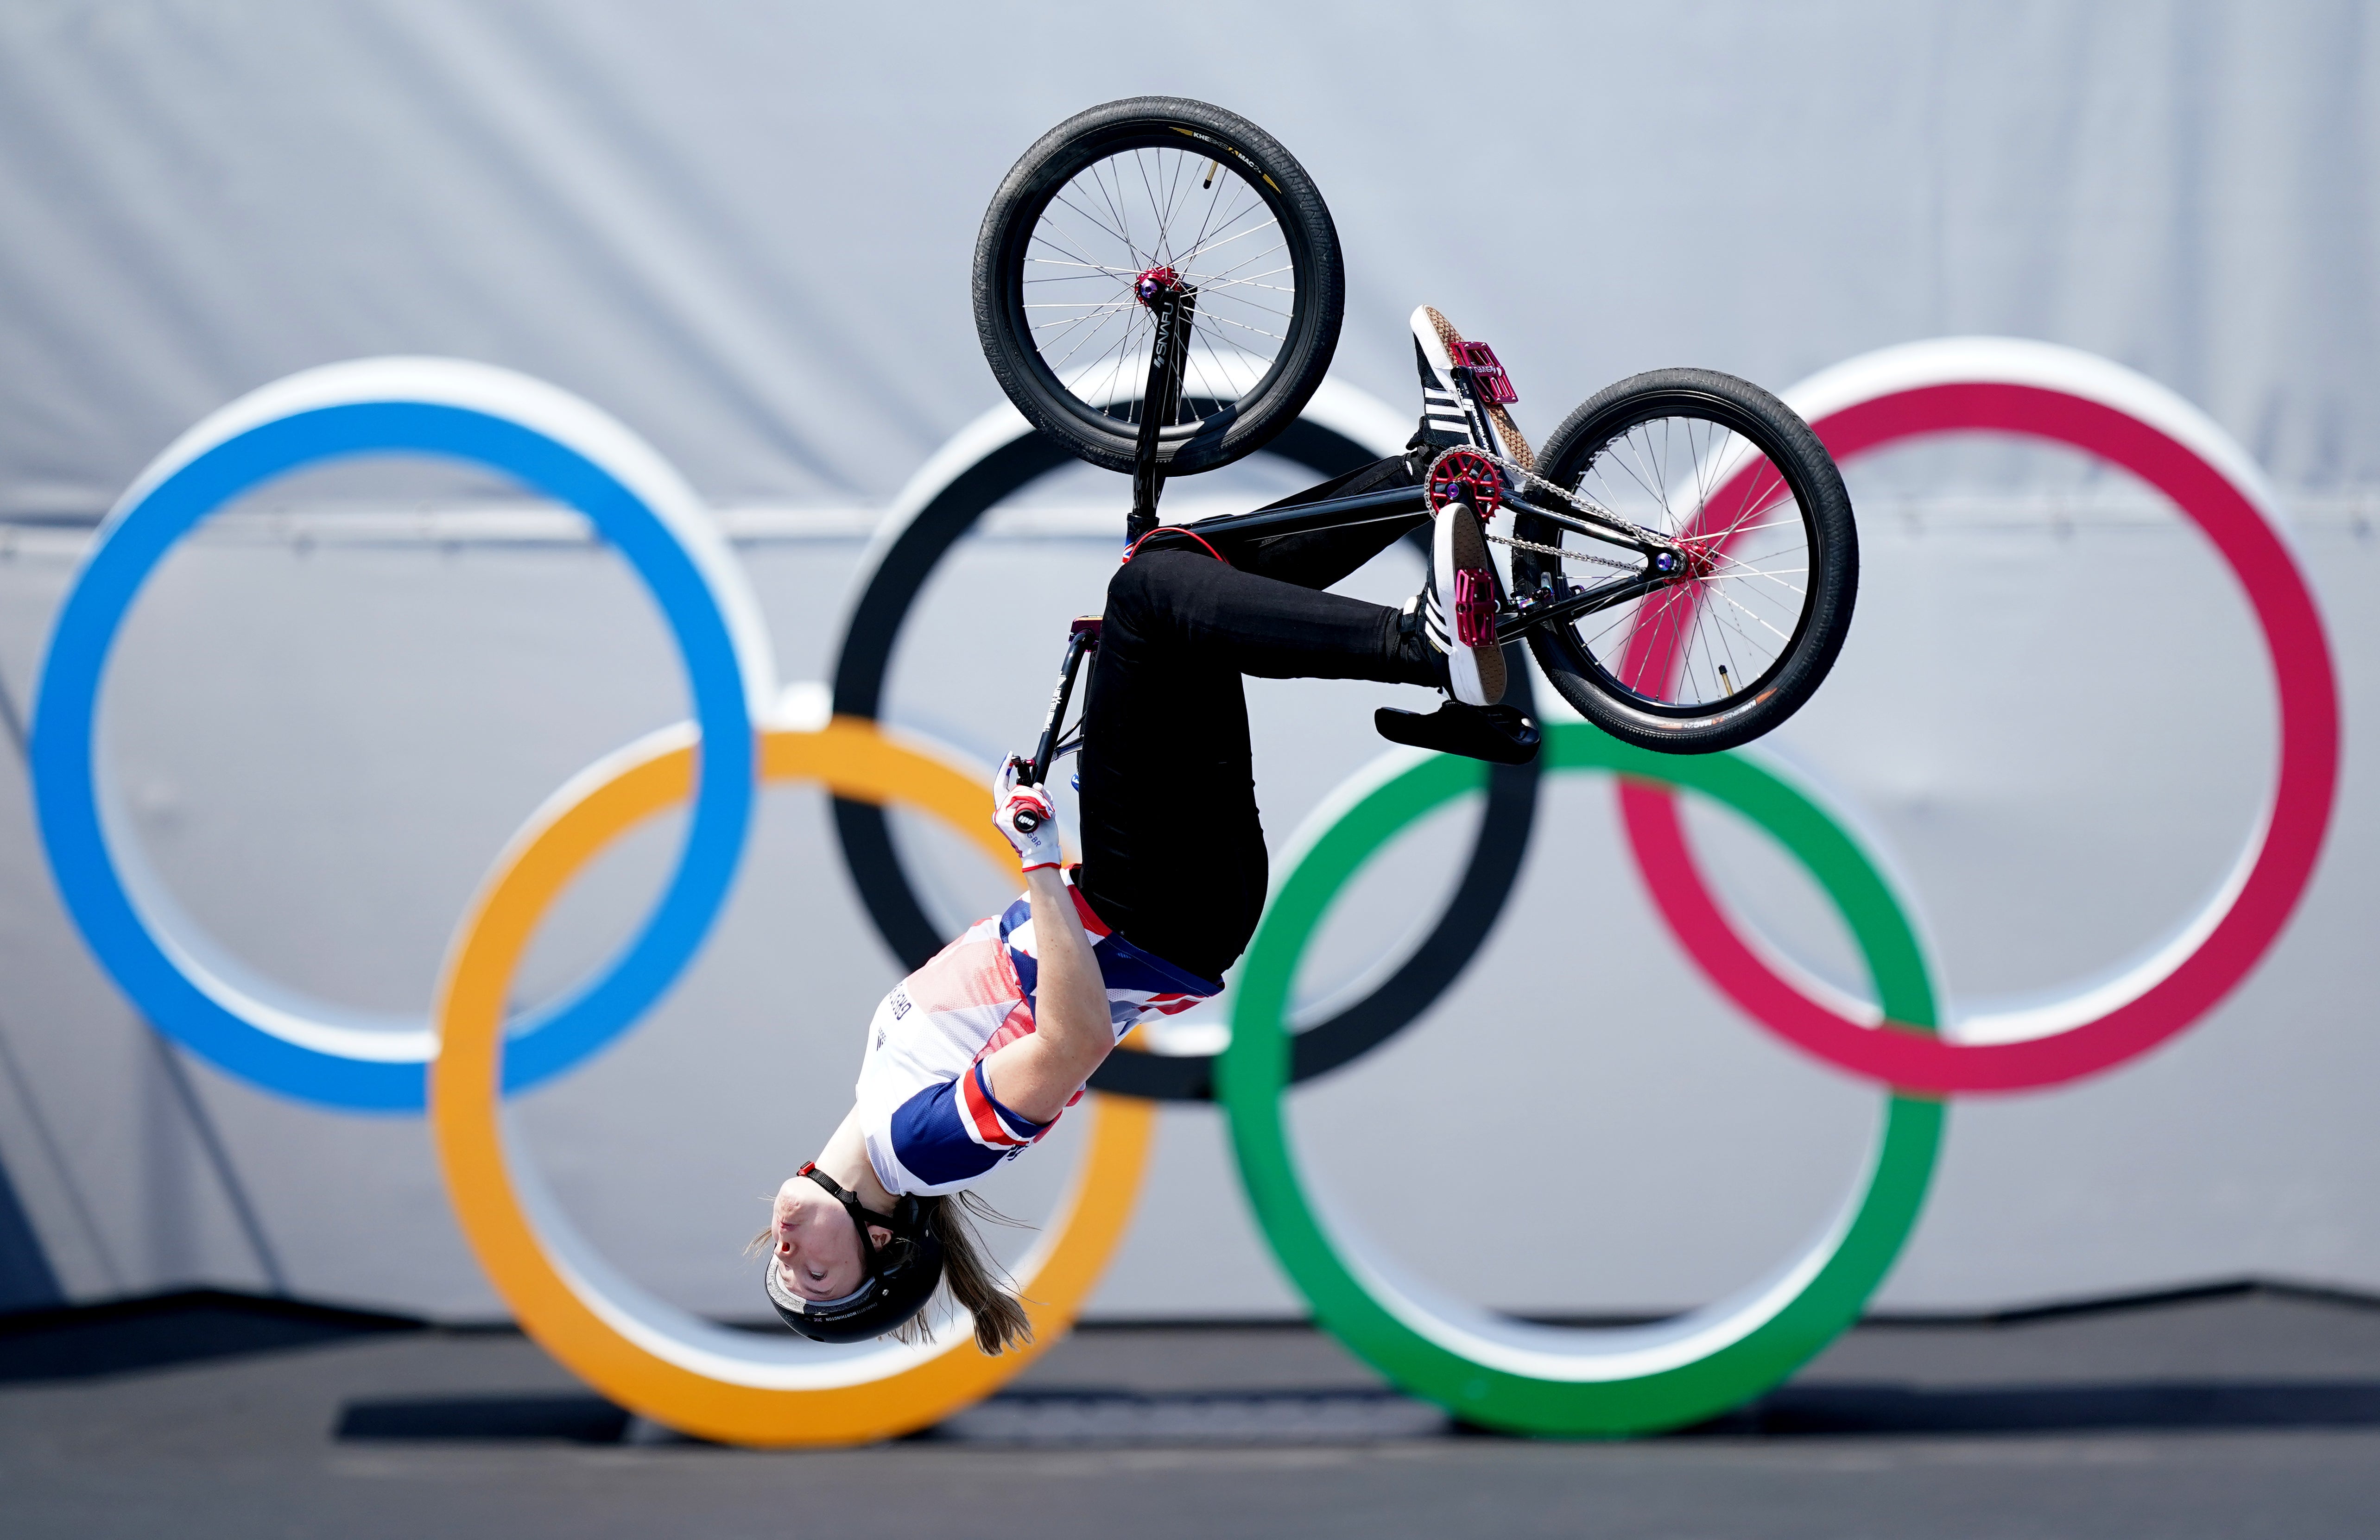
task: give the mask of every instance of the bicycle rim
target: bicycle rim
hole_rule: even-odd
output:
[[[1191,431],[1215,406],[1254,394],[1279,368],[1293,333],[1299,288],[1289,229],[1257,171],[1252,180],[1223,147],[1142,142],[1102,152],[1056,188],[1034,218],[1018,271],[1026,331],[1040,367],[1086,409],[1139,425],[1155,317],[1134,288],[1143,273],[1171,273],[1196,289],[1196,308],[1184,363],[1184,401],[1163,428]]]
[[[1796,655],[1812,619],[1811,578],[1820,540],[1813,496],[1791,457],[1757,420],[1721,399],[1682,392],[1645,403],[1547,472],[1558,485],[1637,526],[1670,539],[1682,553],[1675,576],[1642,597],[1592,613],[1564,628],[1556,638],[1606,693],[1649,715],[1683,719],[1706,717],[1770,687]],[[1533,520],[1535,539],[1561,546],[1560,575],[1574,588],[1588,588],[1626,575],[1652,573],[1647,558],[1542,520]],[[1546,556],[1535,565],[1537,576],[1549,577],[1556,559]]]

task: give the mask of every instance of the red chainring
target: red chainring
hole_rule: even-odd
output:
[[[1457,449],[1441,455],[1429,471],[1425,491],[1433,513],[1454,501],[1468,504],[1484,522],[1492,518],[1501,504],[1503,483],[1495,465],[1487,456],[1474,451]]]

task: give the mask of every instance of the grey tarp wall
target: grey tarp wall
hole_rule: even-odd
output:
[[[1690,361],[1781,385],[1876,346],[1963,332],[2048,338],[2128,363],[2205,407],[2268,469],[2298,519],[2339,656],[2350,734],[2340,816],[2307,908],[2252,985],[2180,1043],[2087,1085],[1960,1108],[1935,1201],[1886,1302],[1952,1307],[2257,1273],[2380,1289],[2370,1021],[2374,775],[2360,748],[2380,650],[2365,599],[2380,489],[2375,34],[2368,7],[2209,6],[1208,6],[1161,30],[1116,7],[351,4],[24,4],[0,11],[0,673],[18,721],[86,529],[152,455],[209,409],[287,371],[362,354],[439,353],[509,365],[587,395],[650,438],[739,529],[789,679],[821,675],[868,521],[941,442],[998,398],[974,345],[965,268],[988,191],[1034,135],[1083,104],[1144,91],[1201,95],[1257,117],[1302,157],[1332,203],[1351,263],[1340,377],[1402,406],[1410,394],[1403,314],[1427,299],[1500,348],[1533,430],[1629,371]],[[169,561],[128,631],[108,706],[115,768],[154,859],[187,903],[252,963],[333,999],[419,1011],[459,906],[508,831],[572,770],[684,709],[664,642],[620,567],[578,538],[459,521],[434,539],[304,518],[232,523]],[[2271,697],[2244,613],[2205,549],[2160,509],[2049,456],[1947,456],[1876,468],[1857,481],[1871,564],[1860,629],[1836,684],[1784,742],[1876,827],[1930,906],[1954,989],[2004,995],[2082,978],[2156,939],[2224,869],[2269,771]],[[1516,922],[1426,1026],[1306,1096],[1303,1136],[1366,1223],[1453,1196],[1402,1162],[1441,1142],[1574,1209],[1536,1260],[1474,1297],[1557,1312],[1672,1305],[1741,1282],[1824,1219],[1856,1165],[1875,1098],[1742,1025],[1645,920],[1597,788],[1554,796]],[[91,1297],[204,1279],[463,1316],[496,1309],[454,1230],[418,1122],[339,1117],[268,1097],[154,1043],[74,938],[41,864],[19,760],[0,770],[0,1291]],[[529,1139],[575,1214],[634,1275],[697,1307],[748,1315],[736,1233],[833,1109],[858,1021],[892,968],[850,905],[815,799],[774,798],[735,907],[686,988],[617,1050],[522,1106]],[[897,713],[987,758],[1029,730],[1050,649],[1037,619],[1095,599],[1112,546],[1062,517],[978,542],[919,636],[981,645],[904,654]],[[1237,1199],[1211,1113],[1171,1111],[1143,1215],[1098,1304],[1126,1316],[1288,1309]],[[1268,807],[1277,838],[1372,750],[1362,692],[1256,693]],[[1745,903],[1824,967],[1840,945],[1755,847],[1713,828]],[[634,913],[662,834],[576,909],[539,978],[558,983]],[[470,504],[488,492],[387,467],[255,506]],[[1595,988],[1595,1010],[1514,1009],[1516,978]],[[1046,1207],[1057,1177],[1019,1172],[1019,1211]],[[1044,495],[1073,506],[1113,491],[1077,477]]]

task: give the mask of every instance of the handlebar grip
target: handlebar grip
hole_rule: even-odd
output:
[[[1036,831],[1042,822],[1040,816],[1029,809],[1018,809],[1012,817],[1012,825],[1020,833],[1030,834]]]

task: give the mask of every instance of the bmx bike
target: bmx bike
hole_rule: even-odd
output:
[[[1178,529],[1216,546],[1390,520],[1418,527],[1450,501],[1469,504],[1510,558],[1489,591],[1457,596],[1453,619],[1467,639],[1525,640],[1550,685],[1583,716],[1625,742],[1665,753],[1706,753],[1734,746],[1772,730],[1803,704],[1834,665],[1852,619],[1858,573],[1856,529],[1839,470],[1814,431],[1780,400],[1749,382],[1705,369],[1660,369],[1615,382],[1577,407],[1535,452],[1510,416],[1517,394],[1491,347],[1464,338],[1434,309],[1415,312],[1424,409],[1403,467],[1362,479],[1342,477],[1250,513],[1160,526],[1156,509],[1168,478],[1215,469],[1261,448],[1295,418],[1329,370],[1343,315],[1344,271],[1331,214],[1306,171],[1268,133],[1232,113],[1184,98],[1142,97],[1096,106],[1054,127],[1028,149],[994,194],[975,250],[973,307],[988,362],[1026,418],[1083,460],[1133,477],[1127,542]],[[1037,754],[1024,773],[1038,781],[1062,752],[1065,706],[1098,625],[1076,622]]]

